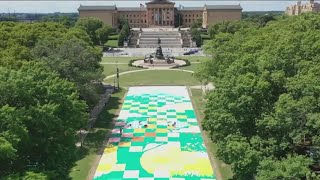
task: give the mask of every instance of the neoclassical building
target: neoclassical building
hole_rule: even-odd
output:
[[[140,4],[140,7],[128,7],[106,6],[83,6],[81,5],[78,9],[80,17],[96,17],[100,19],[106,23],[111,25],[117,27],[120,19],[125,19],[129,22],[130,26],[135,28],[158,27],[173,27],[176,25],[184,27],[190,27],[191,24],[199,19],[200,19],[204,28],[208,27],[209,24],[214,24],[221,21],[230,20],[241,20],[242,7],[239,5],[206,5],[203,7],[175,7],[175,3],[167,0],[152,0],[144,5]]]
[[[287,13],[285,14],[292,15],[300,15],[301,13],[310,12],[320,12],[320,5],[319,3],[315,3],[314,0],[310,0],[310,2],[306,4],[301,4],[301,1],[298,1],[297,4],[292,5],[287,7],[285,12]]]

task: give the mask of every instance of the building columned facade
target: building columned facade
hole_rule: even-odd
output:
[[[285,14],[292,15],[300,15],[301,13],[312,12],[320,12],[320,5],[319,3],[315,3],[314,0],[310,0],[310,2],[306,4],[301,4],[301,1],[298,1],[297,4],[292,5],[287,7],[285,12],[287,13]]]
[[[78,9],[80,17],[96,17],[100,19],[105,23],[116,27],[120,21],[121,18],[127,20],[131,27],[136,28],[159,27],[173,27],[175,26],[190,27],[192,23],[197,21],[201,21],[204,28],[208,27],[209,24],[214,24],[221,21],[234,20],[241,20],[242,7],[239,5],[206,5],[203,7],[175,7],[175,3],[167,0],[152,0],[144,5],[140,4],[140,7],[127,7],[105,6],[83,6],[81,5]]]

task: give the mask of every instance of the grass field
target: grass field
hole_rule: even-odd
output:
[[[108,40],[106,44],[104,45],[108,46],[113,47],[118,47],[118,40]]]
[[[107,62],[112,63],[118,62],[121,63],[129,63],[130,60],[135,59],[142,59],[145,57],[103,57],[102,59],[102,63],[109,63]]]
[[[192,62],[200,62],[208,60],[212,59],[211,58],[210,56],[179,56],[175,58],[177,59],[181,58],[182,59],[186,59],[190,61],[192,65]]]
[[[111,35],[107,38],[110,40],[118,40],[119,36],[119,34],[114,34],[112,35]]]
[[[116,69],[118,66],[120,73],[122,72],[135,70],[140,69],[142,69],[137,67],[132,67],[126,64],[117,64],[119,65],[113,64],[102,64],[102,65],[104,68],[103,74],[106,76],[113,75],[111,74],[116,74]]]
[[[109,100],[105,108],[100,115],[91,131],[87,136],[83,144],[83,148],[79,150],[79,155],[80,157],[75,166],[71,170],[69,175],[72,179],[77,180],[86,180],[89,173],[92,167],[98,156],[99,152],[102,147],[103,143],[105,140],[106,136],[111,130],[113,128],[112,119],[116,117],[116,114],[120,107],[126,91],[123,90],[119,92],[112,95]]]
[[[120,76],[120,86],[123,87],[135,86],[144,85],[184,85],[189,86],[194,85],[198,85],[201,83],[195,79],[192,75],[192,73],[180,71],[164,70],[156,70],[154,71],[145,71],[132,73],[121,75]],[[105,83],[112,84],[114,80],[112,78],[104,81]]]
[[[192,97],[193,104],[199,120],[202,120],[204,117],[204,111],[205,101],[202,94],[202,90],[198,89],[191,89]],[[232,178],[232,174],[231,167],[223,162],[216,158],[214,158],[215,164],[218,166],[214,167],[216,172],[220,172],[219,173],[221,176],[222,180],[227,180]],[[204,139],[207,139],[208,145],[208,154],[214,157],[216,157],[217,146],[210,140],[209,136],[209,132],[204,132],[205,136]]]

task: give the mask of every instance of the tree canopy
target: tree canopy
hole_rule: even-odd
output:
[[[92,37],[85,29],[78,27],[72,27],[59,21],[55,22],[22,23],[16,22],[0,22],[0,124],[0,179],[68,179],[69,170],[74,164],[78,157],[75,145],[78,140],[77,131],[86,125],[89,117],[88,112],[97,102],[101,93],[102,69],[100,64],[102,53],[95,45],[103,43],[108,39],[104,36],[109,33],[109,28],[103,24],[98,28],[93,30],[96,34],[97,42],[92,42]],[[87,22],[95,24],[94,20]]]
[[[212,60],[203,63],[196,74],[198,78],[204,81],[212,81],[217,89],[208,93],[205,114],[205,118],[202,123],[204,129],[210,131],[211,139],[218,144],[218,157],[232,166],[235,179],[287,179],[291,177],[304,178],[319,166],[319,158],[314,154],[319,154],[320,124],[320,100],[319,95],[320,73],[320,15],[314,14],[305,14],[300,16],[288,17],[282,16],[275,19],[262,26],[246,21],[220,23],[214,26],[209,30],[212,40],[203,47],[207,53],[212,55]]]

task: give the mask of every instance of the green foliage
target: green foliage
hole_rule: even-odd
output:
[[[108,40],[108,37],[111,33],[112,28],[109,26],[105,26],[96,30],[97,37],[99,40],[100,41],[100,45],[104,45]]]
[[[46,62],[50,68],[59,73],[62,78],[65,78],[77,85],[81,97],[87,102],[89,106],[93,106],[97,103],[99,96],[97,89],[97,83],[101,82],[103,78],[102,73],[102,66],[99,64],[101,60],[101,53],[81,40],[74,38],[72,39],[64,40],[61,44],[53,43],[54,41],[46,39],[42,41],[39,41],[33,50],[34,57],[42,60]]]
[[[224,21],[210,26],[209,25],[208,32],[209,36],[212,38],[214,38],[217,34],[222,33],[228,33],[233,34],[239,31],[242,31],[248,28],[254,28],[259,26],[254,22],[250,21]]]
[[[2,97],[0,101],[0,115],[2,123],[0,137],[1,145],[0,149],[1,153],[1,160],[0,171],[2,176],[10,172],[21,172],[27,167],[31,167],[34,169],[54,171],[53,176],[60,179],[66,175],[66,169],[71,166],[75,156],[75,143],[76,139],[74,132],[85,124],[88,117],[86,111],[87,107],[84,101],[79,100],[79,95],[74,84],[59,78],[59,75],[50,71],[45,64],[31,61],[33,62],[23,63],[20,69],[16,70],[12,70],[0,67],[0,92]]]
[[[191,29],[195,29],[203,27],[202,26],[202,19],[197,19],[196,21],[192,23],[191,28]]]
[[[218,156],[225,162],[231,164],[234,172],[234,179],[277,179],[286,179],[290,174],[298,177],[305,178],[310,170],[309,165],[312,160],[313,165],[318,165],[319,157],[314,154],[319,154],[320,136],[320,107],[319,103],[320,65],[319,51],[320,47],[320,15],[312,14],[305,14],[301,16],[279,18],[268,22],[264,27],[245,21],[226,23],[211,27],[211,34],[214,38],[203,47],[207,53],[213,56],[212,60],[202,63],[199,69],[195,74],[201,81],[214,82],[216,89],[208,94],[205,114],[205,118],[202,123],[204,129],[210,131],[211,138],[218,144]],[[275,169],[279,169],[274,176],[270,175]]]
[[[119,34],[118,42],[118,46],[123,46],[123,41],[124,43],[125,39],[126,41],[130,33],[130,28],[128,23],[126,22],[123,26]]]
[[[202,39],[200,31],[198,29],[194,28],[195,29],[191,29],[191,32],[192,40],[195,41],[197,46],[200,47],[202,44]]]
[[[85,18],[80,18],[77,22],[75,26],[76,27],[81,29],[85,31],[89,36],[92,42],[96,45],[98,45],[100,43],[98,38],[96,32],[98,29],[103,27],[103,22],[99,19],[92,17],[87,17]]]
[[[85,126],[88,118],[88,105],[91,107],[98,101],[102,79],[101,52],[94,47],[90,37],[84,29],[78,27],[68,28],[65,24],[52,22],[28,23],[0,22],[0,119],[0,177],[6,179],[67,179],[70,168],[77,159],[77,153],[75,145],[77,138],[76,131]],[[105,33],[108,28],[99,29],[99,41],[105,41]]]
[[[286,158],[284,158],[280,160],[274,160],[270,158],[266,159],[263,160],[258,168],[258,172],[256,179],[259,180],[280,179],[299,179],[304,178],[309,171],[309,166],[311,163],[310,159],[307,158],[303,156],[294,155],[296,156],[290,156]]]

